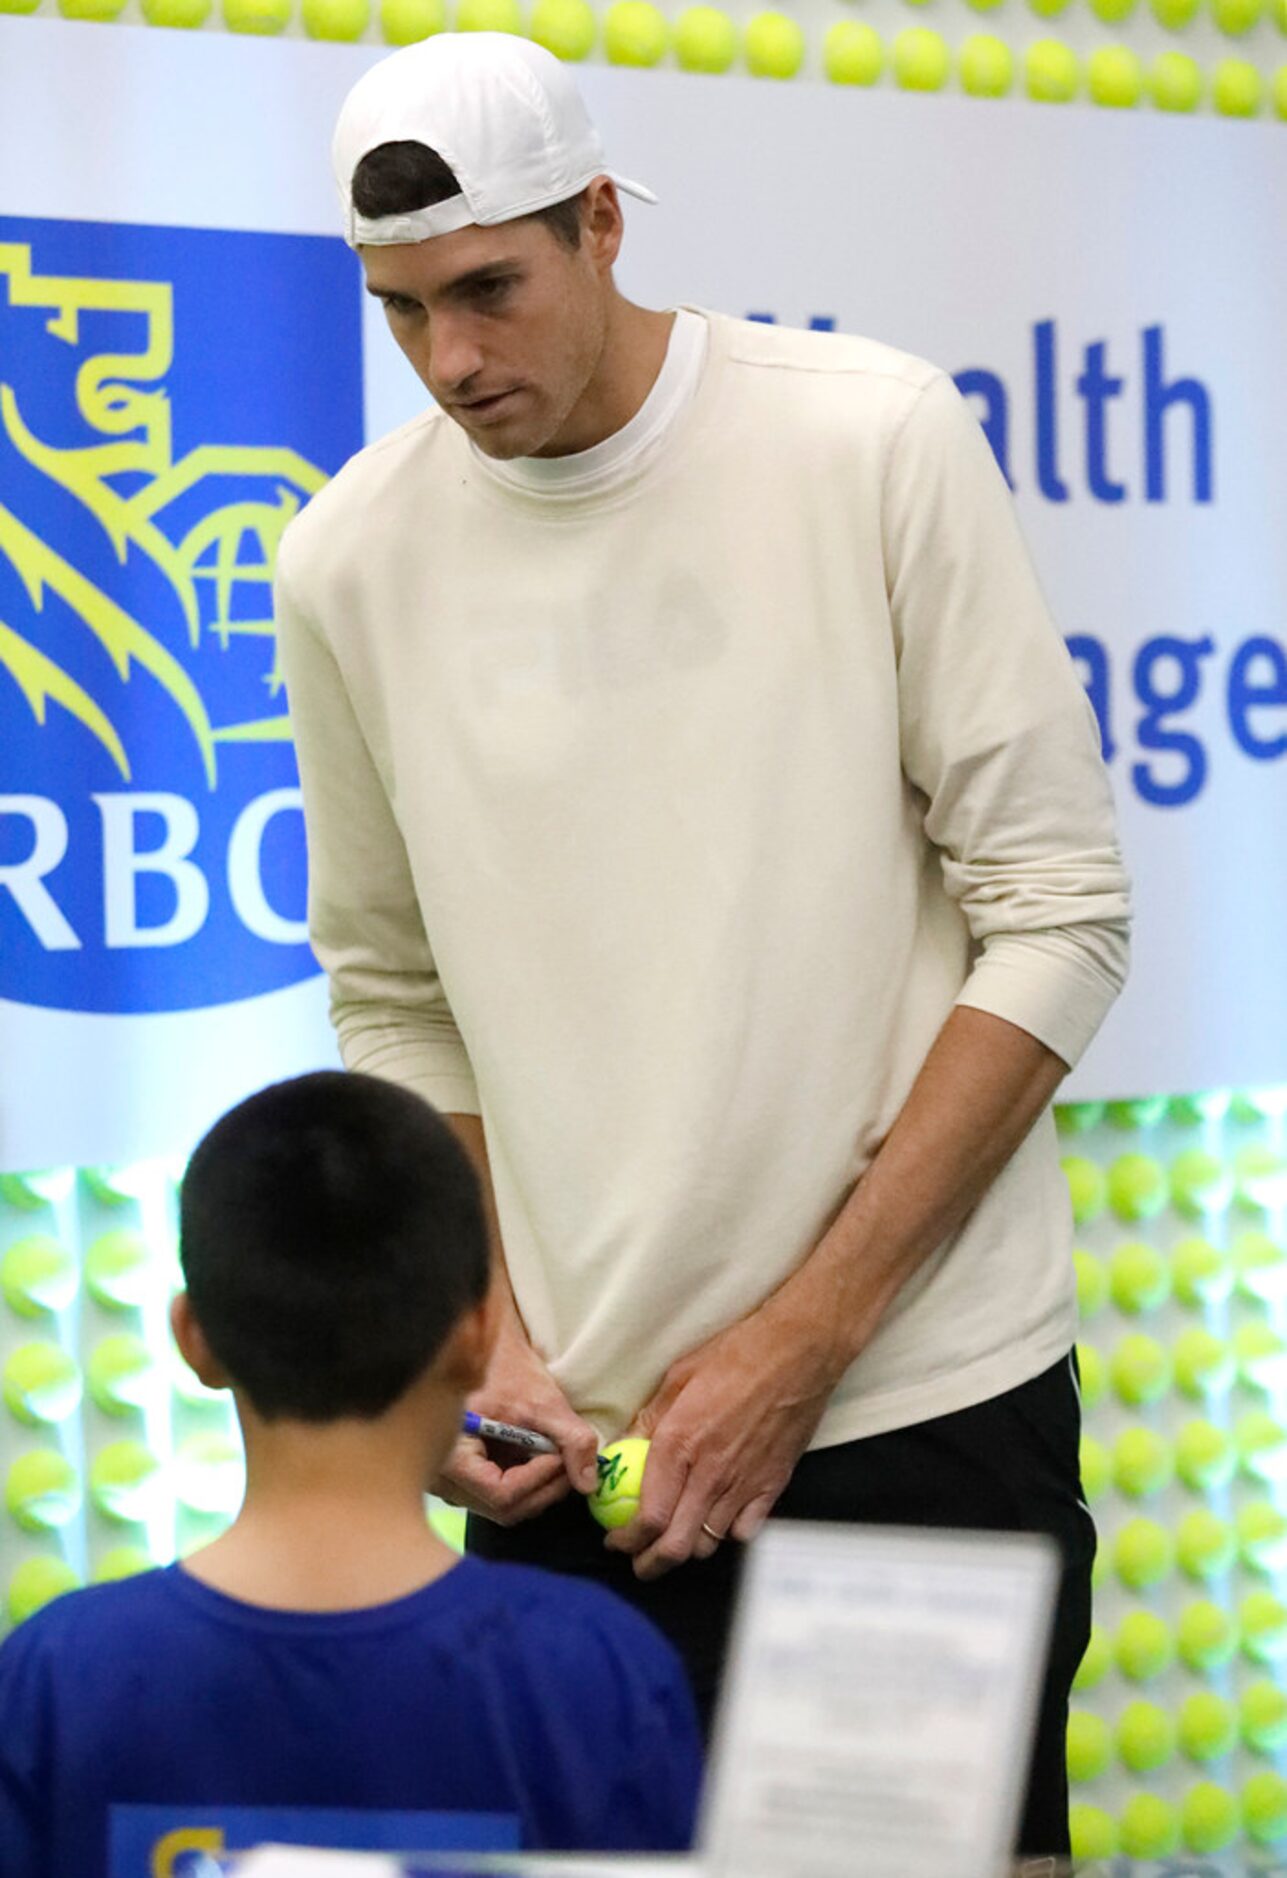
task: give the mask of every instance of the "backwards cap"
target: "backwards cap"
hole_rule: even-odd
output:
[[[619,189],[648,203],[657,201],[652,190],[606,169],[602,143],[566,67],[543,47],[508,34],[481,32],[436,35],[398,51],[370,68],[349,93],[340,111],[332,146],[332,162],[345,216],[345,238],[350,246],[417,242],[474,224],[490,226],[528,215],[576,195],[598,175],[608,175]],[[352,205],[352,178],[363,157],[383,143],[417,141],[436,151],[457,177],[461,194],[429,207],[377,218],[360,216]]]

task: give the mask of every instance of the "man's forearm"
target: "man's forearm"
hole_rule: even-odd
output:
[[[958,1005],[949,1015],[884,1143],[815,1251],[761,1308],[788,1332],[817,1346],[822,1363],[836,1381],[871,1338],[894,1297],[927,1257],[959,1227],[1029,1132],[1067,1072],[1067,1064],[1027,1032],[989,1013]]]

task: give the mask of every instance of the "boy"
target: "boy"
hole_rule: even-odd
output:
[[[642,1618],[598,1588],[458,1557],[426,1525],[423,1494],[458,1437],[463,1399],[484,1376],[494,1334],[486,1235],[477,1181],[445,1123],[416,1095],[373,1077],[326,1072],[271,1086],[231,1110],[198,1145],[182,1185],[181,1256],[187,1291],[174,1300],[172,1322],[181,1353],[210,1387],[231,1385],[245,1437],[248,1482],[242,1511],[225,1535],[178,1565],[68,1596],[37,1614],[0,1648],[0,1867],[7,1878],[142,1878],[184,1847],[217,1852],[243,1845],[247,1813],[272,1811],[274,1836],[324,1844],[335,1825],[316,1810],[364,1815],[349,1843],[398,1847],[463,1844],[572,1849],[682,1849],[690,1840],[700,1756],[690,1698],[676,1658]],[[419,1815],[395,1837],[375,1837],[374,1814]],[[435,1822],[442,1811],[486,1817]]]

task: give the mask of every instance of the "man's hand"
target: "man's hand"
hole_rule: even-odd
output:
[[[633,1555],[636,1576],[655,1579],[690,1558],[710,1558],[722,1536],[747,1541],[760,1530],[815,1430],[844,1362],[831,1349],[827,1332],[782,1312],[772,1297],[751,1316],[723,1330],[672,1365],[628,1432],[651,1440],[638,1515],[606,1539],[606,1547]]]
[[[559,1454],[527,1456],[521,1450],[462,1436],[432,1490],[442,1498],[508,1527],[533,1517],[564,1498],[572,1488],[589,1493],[597,1482],[597,1435],[592,1426],[574,1413],[564,1394],[519,1330],[508,1326],[500,1332],[484,1386],[467,1405],[483,1415],[536,1430],[559,1442]]]

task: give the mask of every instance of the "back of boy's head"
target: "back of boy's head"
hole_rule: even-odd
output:
[[[355,1073],[320,1072],[270,1086],[230,1110],[203,1138],[187,1167],[181,1190],[180,1256],[192,1309],[216,1358],[259,1416],[318,1422],[383,1414],[426,1369],[465,1312],[485,1296],[489,1279],[487,1237],[479,1186],[467,1157],[440,1116],[415,1094],[383,1080]]]

